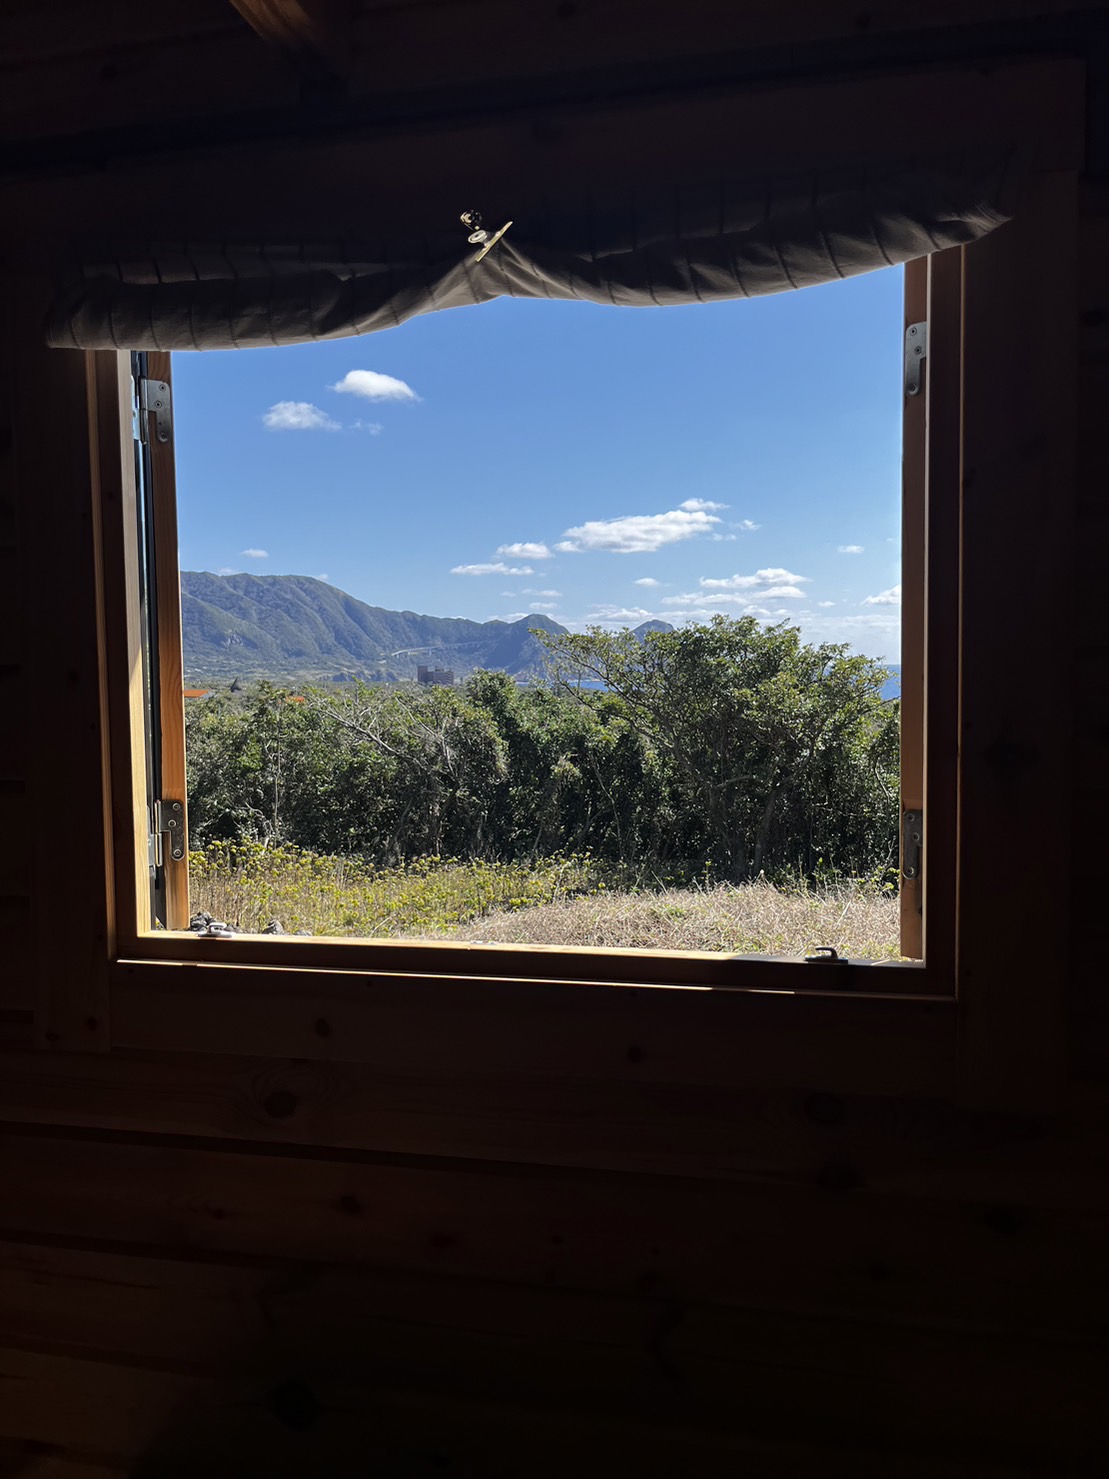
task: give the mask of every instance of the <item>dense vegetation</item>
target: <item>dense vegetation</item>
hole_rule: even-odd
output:
[[[628,877],[753,879],[875,876],[896,863],[898,704],[879,697],[886,669],[837,645],[806,645],[794,628],[719,617],[710,624],[666,632],[570,635],[537,632],[550,654],[548,682],[522,688],[503,672],[479,671],[457,688],[353,684],[290,694],[266,682],[190,704],[187,723],[191,844],[259,842],[357,858],[377,868],[399,868],[430,856],[510,865],[584,854]]]

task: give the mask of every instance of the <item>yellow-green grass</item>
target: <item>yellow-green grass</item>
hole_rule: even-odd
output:
[[[376,868],[358,859],[318,855],[292,847],[218,843],[190,855],[190,894],[192,911],[202,910],[244,932],[260,932],[275,920],[285,932],[344,937],[425,937],[450,933],[493,910],[505,912],[546,904],[589,887],[589,862],[575,859],[543,860],[533,864],[466,862],[432,857],[394,868]]]
[[[502,864],[426,858],[402,867],[379,869],[356,859],[320,856],[289,847],[216,844],[190,857],[191,905],[250,933],[276,920],[285,932],[344,937],[436,938],[526,944],[713,951],[799,955],[828,944],[854,958],[892,959],[898,956],[898,904],[895,896],[869,885],[780,890],[765,883],[632,890],[607,888],[588,859],[548,859],[529,864]]]

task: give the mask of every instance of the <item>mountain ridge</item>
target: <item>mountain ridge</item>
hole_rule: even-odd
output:
[[[182,632],[186,683],[234,677],[306,677],[379,681],[415,679],[419,664],[453,669],[458,679],[479,668],[496,668],[517,677],[533,676],[542,670],[544,650],[530,630],[537,627],[561,635],[569,630],[547,616],[534,612],[513,622],[432,616],[368,605],[336,587],[309,576],[236,574],[223,576],[204,571],[181,572]]]

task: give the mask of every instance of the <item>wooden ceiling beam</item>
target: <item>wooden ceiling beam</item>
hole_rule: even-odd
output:
[[[353,39],[352,7],[347,0],[230,0],[235,9],[257,35],[286,55],[302,74],[315,80],[348,79],[352,72]]]

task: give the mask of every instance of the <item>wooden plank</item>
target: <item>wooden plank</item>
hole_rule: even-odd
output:
[[[67,54],[87,52],[102,58],[121,47],[145,49],[188,35],[207,37],[213,44],[237,29],[225,0],[190,0],[187,10],[176,16],[166,11],[129,0],[103,0],[93,8],[83,0],[51,0],[48,6],[37,0],[8,0],[0,10],[0,55],[11,65],[37,60],[54,61]]]
[[[648,1289],[664,1300],[1004,1331],[1051,1332],[1099,1340],[1109,1314],[1109,1293],[1097,1276],[1109,1227],[1109,1211],[1092,1207],[1014,1209],[980,1203],[975,1192],[949,1203],[870,1193],[842,1170],[834,1182],[817,1172],[804,1189],[475,1163],[388,1163],[351,1152],[206,1150],[172,1144],[6,1132],[0,1141],[0,1230],[11,1241],[71,1240],[76,1227],[85,1238],[148,1250],[333,1262],[390,1271],[614,1294]]]
[[[471,92],[468,116],[386,127],[372,122],[310,141],[298,136],[219,150],[197,146],[198,127],[185,129],[174,157],[126,160],[121,140],[113,150],[112,164],[93,175],[76,168],[67,179],[59,166],[50,179],[11,181],[0,232],[12,263],[29,267],[54,260],[80,224],[81,235],[101,242],[301,240],[309,222],[312,238],[366,240],[366,212],[349,182],[373,171],[375,223],[403,223],[403,234],[456,230],[460,198],[479,201],[488,218],[548,211],[552,200],[610,193],[615,178],[628,193],[669,181],[693,186],[778,172],[842,166],[845,160],[874,158],[874,118],[883,118],[883,134],[891,157],[913,156],[920,142],[914,111],[903,106],[907,90],[930,116],[929,150],[961,152],[968,136],[1024,149],[1031,167],[1074,167],[1082,160],[1082,64],[1058,61],[1000,67],[985,74],[978,67],[930,72],[924,77],[889,75],[787,87],[748,87],[722,95],[651,97],[546,109],[540,122],[531,103],[518,115],[474,120]],[[173,135],[164,123],[158,133],[163,156]]]
[[[104,824],[106,869],[111,885],[108,949],[112,955],[127,947],[150,922],[146,765],[145,677],[143,667],[143,622],[137,563],[139,520],[134,444],[130,422],[132,394],[129,355],[106,352],[88,356],[91,388],[90,411],[94,434],[93,465],[97,488],[98,592],[102,621],[99,642],[100,695],[108,732],[105,784],[110,801]]]
[[[79,1452],[65,1452],[56,1444],[33,1440],[0,1439],[0,1472],[15,1479],[128,1479],[129,1465],[126,1459],[83,1455]]]
[[[151,101],[157,100],[159,130],[204,114],[239,112],[244,109],[294,105],[298,99],[297,75],[282,56],[258,45],[257,39],[236,25],[229,12],[230,27],[222,34],[174,35],[149,46],[118,45],[87,53],[45,57],[0,69],[0,137],[9,145],[76,134],[91,128],[149,127]]]
[[[32,805],[23,779],[0,779],[0,895],[27,897],[30,891],[32,872]]]
[[[900,808],[903,819],[905,813],[924,811],[924,673],[927,470],[927,378],[931,373],[929,360],[923,366],[918,394],[903,392],[902,459],[900,714]],[[920,875],[908,880],[904,875],[904,827],[902,823],[900,899],[900,948],[902,956],[924,959],[923,896]],[[911,326],[928,321],[928,259],[918,259],[905,265],[903,334],[908,335]]]
[[[585,1406],[521,1405],[484,1392],[480,1397],[425,1394],[399,1384],[340,1374],[267,1386],[240,1381],[216,1384],[176,1373],[143,1372],[69,1358],[14,1351],[0,1355],[0,1369],[24,1396],[12,1423],[23,1431],[58,1433],[58,1411],[65,1414],[67,1428],[119,1449],[130,1474],[186,1475],[209,1471],[214,1452],[236,1474],[258,1479],[299,1479],[307,1473],[430,1476],[444,1469],[487,1479],[563,1479],[567,1472],[580,1472],[584,1453],[594,1474],[632,1472],[647,1479],[670,1479],[678,1473],[752,1472],[774,1479],[818,1472],[833,1479],[885,1479],[893,1469],[905,1479],[1012,1479],[1043,1472],[1043,1453],[1019,1454],[1000,1433],[968,1453],[943,1452],[923,1430],[892,1445],[854,1433],[845,1446],[797,1416],[771,1436],[744,1429],[738,1420],[726,1429],[702,1429],[645,1411],[628,1417]],[[1056,1472],[1097,1473],[1057,1443],[1048,1455]]]
[[[350,75],[353,69],[352,5],[342,0],[230,0],[235,9],[257,35],[280,51],[310,77],[340,78]]]
[[[925,869],[923,897],[926,950],[930,969],[954,976],[956,965],[959,851],[958,816],[960,689],[961,582],[962,491],[964,252],[957,248],[930,257],[928,276],[929,358],[927,382],[925,544],[926,555],[924,675]]]
[[[1025,1206],[1101,1205],[1109,1194],[1101,1184],[1097,1146],[1072,1123],[1066,1136],[1027,1118],[963,1109],[934,1100],[750,1088],[709,1089],[661,1083],[448,1072],[421,1077],[350,1064],[165,1054],[49,1055],[10,1051],[0,1054],[0,1121],[227,1141],[361,1150],[375,1153],[626,1171],[807,1187],[815,1174],[849,1160],[855,1176],[872,1190],[923,1198],[979,1198]]]
[[[1071,932],[1070,881],[1072,742],[1070,713],[1077,682],[1071,648],[1057,633],[1074,631],[1071,572],[1074,534],[1077,328],[1076,179],[1057,173],[1034,181],[1014,221],[966,249],[965,384],[963,501],[962,764],[960,799],[959,954],[961,1079],[963,1092],[985,1102],[1046,1106],[1058,1098],[1064,1063],[1063,1025]]]
[[[669,5],[645,6],[635,0],[597,0],[586,6],[522,6],[514,0],[479,0],[443,5],[375,0],[360,4],[356,30],[356,63],[359,86],[377,91],[450,85],[463,65],[471,85],[504,85],[520,78],[605,70],[625,77],[634,68],[665,63],[688,76],[698,60],[713,79],[725,74],[729,60],[747,57],[761,49],[787,47],[795,58],[801,48],[842,40],[874,45],[905,37],[904,54],[911,54],[910,33],[945,30],[949,47],[959,46],[958,27],[1010,21],[1026,23],[1035,16],[1065,15],[1096,7],[1097,0],[1035,0],[1025,5],[1016,0],[939,0],[920,12],[898,0],[877,0],[864,10],[823,0],[780,0],[775,6],[735,7],[726,0],[692,0],[678,13]],[[497,46],[483,44],[488,36],[497,36]]]
[[[604,1080],[787,1087],[942,1097],[952,1086],[954,1010],[949,1002],[794,996],[787,993],[687,992],[513,980],[431,979],[126,962],[113,975],[114,1041],[121,1047],[155,1051],[216,1053],[364,1063],[384,1072],[570,1075]]]
[[[436,939],[361,939],[357,937],[236,935],[219,938],[151,931],[123,951],[134,964],[176,963],[230,969],[264,966],[308,975],[313,969],[360,973],[366,980],[404,977],[462,984],[471,979],[504,978],[557,985],[612,984],[636,988],[689,988],[707,991],[750,991],[907,1000],[948,1000],[954,993],[954,980],[916,963],[843,961],[833,970],[797,957],[731,954],[721,951],[689,951],[581,946],[516,945]]]
[[[0,1010],[33,1010],[36,998],[34,972],[34,948],[31,904],[29,896],[0,894],[0,936],[4,941],[4,972],[0,982]]]
[[[43,343],[42,324],[51,286],[42,280],[8,279],[13,348],[22,369],[17,379],[14,455],[21,537],[21,600],[25,618],[25,664],[31,680],[24,715],[30,751],[26,798],[29,827],[30,882],[40,1038],[62,1048],[102,1048],[107,1042],[107,960],[100,690],[96,643],[95,508],[90,471],[90,438],[85,357],[51,351]],[[64,858],[60,852],[58,828],[43,821],[56,817],[63,797],[66,821]],[[41,579],[42,560],[49,559],[51,580]]]
[[[1071,698],[1075,730],[1073,807],[1079,823],[1074,830],[1071,907],[1074,944],[1068,996],[1068,1061],[1071,1072],[1084,1078],[1109,1079],[1109,1001],[1102,986],[1109,933],[1105,915],[1100,838],[1109,832],[1109,695],[1104,677],[1109,671],[1109,633],[1100,593],[1104,585],[1105,550],[1109,547],[1109,439],[1105,434],[1105,409],[1109,402],[1109,297],[1104,269],[1109,247],[1109,189],[1089,183],[1082,188],[1079,234],[1079,345],[1077,495],[1075,512],[1076,630],[1082,636],[1074,660],[1079,679]]]
[[[183,664],[175,454],[175,441],[159,442],[155,433],[148,441],[150,461],[149,517],[152,523],[156,601],[154,617],[158,656],[161,796],[182,801],[186,844],[185,857],[174,862],[166,846],[163,852],[163,871],[167,930],[187,930],[190,918],[187,846],[187,777],[186,773]],[[147,360],[148,377],[172,385],[172,369],[170,353],[148,353]]]
[[[24,779],[30,767],[30,750],[25,725],[8,722],[0,725],[0,783]],[[27,679],[18,661],[7,663],[0,661],[0,713],[11,716],[26,701]],[[14,652],[16,643],[20,640],[22,623],[14,620],[6,628],[7,641],[2,644]],[[8,574],[4,567],[8,562],[0,556],[0,581]],[[13,567],[9,590],[18,590]],[[0,599],[0,608],[9,603]],[[9,604],[14,608],[16,603],[13,597]],[[4,615],[0,609],[0,621]],[[15,563],[13,552],[11,564]]]
[[[779,1312],[676,1305],[647,1291],[614,1298],[438,1278],[417,1280],[312,1266],[194,1263],[100,1251],[13,1244],[0,1268],[0,1312],[9,1362],[20,1352],[66,1359],[93,1360],[142,1373],[150,1368],[207,1380],[221,1406],[245,1386],[257,1402],[288,1380],[315,1394],[320,1407],[340,1407],[338,1388],[373,1390],[408,1391],[430,1406],[446,1397],[480,1402],[492,1391],[505,1405],[552,1409],[774,1439],[797,1420],[819,1425],[826,1447],[850,1447],[864,1429],[870,1446],[881,1449],[909,1431],[935,1460],[997,1441],[1027,1463],[1037,1450],[1079,1454],[1098,1438],[1098,1386],[1106,1371],[1105,1351],[1082,1343],[908,1328],[863,1322],[846,1329],[841,1323]],[[991,1370],[993,1378],[983,1393],[965,1379],[967,1369]]]

